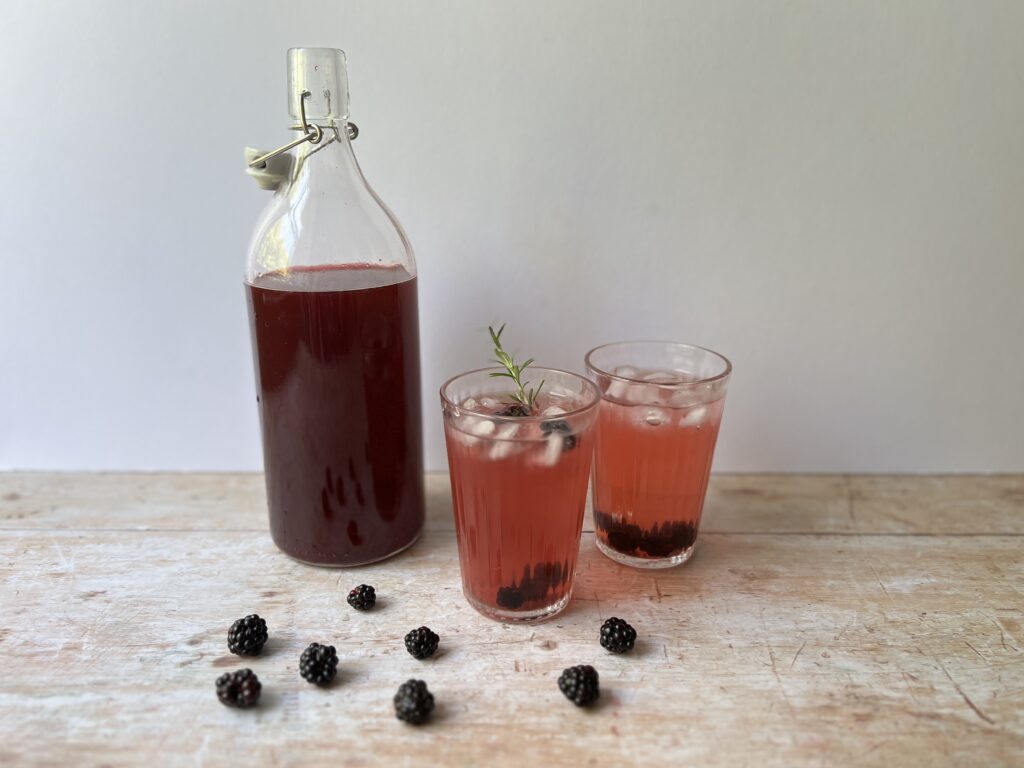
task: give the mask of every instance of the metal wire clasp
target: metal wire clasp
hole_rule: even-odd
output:
[[[267,161],[282,154],[303,143],[308,142],[315,145],[320,143],[323,137],[323,132],[319,125],[308,123],[305,114],[305,100],[310,97],[311,93],[307,90],[301,93],[300,104],[300,113],[301,125],[297,128],[303,131],[303,135],[297,139],[252,160],[249,164],[249,168],[260,168],[265,167]],[[350,140],[354,140],[358,135],[359,131],[354,123],[346,123],[346,130]]]

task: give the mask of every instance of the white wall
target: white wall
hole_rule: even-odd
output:
[[[666,337],[708,345],[730,355],[736,368],[716,467],[721,470],[842,471],[1022,471],[1024,458],[1024,2],[888,2],[423,2],[98,2],[5,0],[0,33],[4,177],[0,195],[0,467],[250,469],[260,466],[259,439],[241,273],[249,233],[265,197],[243,174],[242,146],[286,139],[285,48],[294,45],[333,45],[348,51],[357,152],[369,179],[402,220],[416,248],[420,268],[428,463],[445,466],[435,389],[446,375],[485,362],[487,322],[508,321],[510,337],[544,363],[578,368],[584,351],[598,342],[633,337]]]

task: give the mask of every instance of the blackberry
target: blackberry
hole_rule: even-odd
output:
[[[525,417],[529,415],[527,409],[523,406],[519,404],[513,404],[496,413],[495,415],[501,417]]]
[[[497,591],[496,601],[498,606],[506,609],[515,610],[521,607],[525,599],[520,588],[514,583],[510,586],[501,586]]]
[[[415,659],[424,659],[433,655],[438,646],[439,640],[439,636],[433,632],[425,625],[411,631],[406,635],[404,640],[406,649]]]
[[[610,652],[618,654],[631,650],[634,646],[637,634],[634,628],[625,621],[616,617],[611,617],[602,624],[600,631],[600,644]]]
[[[434,707],[434,698],[423,681],[414,679],[410,679],[399,688],[393,699],[396,717],[400,720],[416,725],[423,724]]]
[[[697,526],[689,522],[666,522],[654,525],[651,529],[645,530],[636,525],[626,522],[620,517],[607,514],[595,509],[594,518],[596,528],[612,549],[625,554],[658,558],[674,556],[682,553],[694,545],[697,537]]]
[[[216,681],[216,689],[218,698],[224,705],[245,708],[254,706],[260,698],[262,686],[258,678],[251,670],[246,668],[221,675]]]
[[[238,655],[259,655],[268,637],[266,621],[254,613],[234,622],[230,627],[227,637],[228,646],[231,653]]]
[[[558,685],[563,694],[577,706],[585,706],[591,704],[599,698],[599,679],[597,671],[591,665],[577,665],[564,670],[558,680]]]
[[[550,421],[541,422],[540,427],[543,434],[547,436],[554,432],[562,433],[565,435],[563,439],[563,450],[571,450],[577,446],[577,437],[573,434],[570,426],[565,420],[554,420]]]
[[[368,610],[374,607],[376,598],[374,587],[364,584],[358,586],[351,590],[347,598],[347,602],[354,608],[358,610]]]
[[[321,686],[325,686],[333,680],[336,674],[338,662],[338,658],[334,647],[313,642],[309,645],[305,651],[301,654],[299,667],[301,676],[309,682]]]
[[[519,581],[513,580],[511,584],[499,587],[496,594],[497,606],[514,611],[528,603],[546,599],[550,591],[557,592],[561,586],[565,585],[571,574],[568,562],[545,562],[534,564],[532,569],[527,564]]]

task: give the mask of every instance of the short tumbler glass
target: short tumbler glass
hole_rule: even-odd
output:
[[[694,550],[732,363],[720,354],[700,347],[676,343],[643,341],[607,344],[591,350],[586,357],[587,370],[602,392],[594,462],[593,501],[597,548],[614,561],[639,568],[665,568],[687,562]]]
[[[492,377],[499,369],[478,370],[457,376],[442,386],[441,395],[463,589],[467,601],[484,616],[501,621],[534,621],[554,616],[568,604],[572,592],[593,452],[593,432],[600,395],[595,385],[584,377],[555,369],[529,368],[530,380],[545,383],[531,415],[510,415],[519,409],[509,396],[509,379]]]

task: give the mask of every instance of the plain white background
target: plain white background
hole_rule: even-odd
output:
[[[1024,463],[1024,2],[889,2],[429,2],[6,1],[0,33],[4,183],[1,188],[0,466],[21,468],[256,469],[261,463],[242,275],[246,242],[265,197],[244,175],[242,148],[286,140],[285,49],[298,44],[343,47],[349,56],[353,119],[363,130],[355,148],[368,178],[406,226],[419,262],[426,444],[429,468],[445,467],[436,389],[446,376],[487,360],[486,324],[506,320],[513,344],[545,364],[579,369],[584,351],[600,342],[633,337],[671,338],[712,346],[736,365],[716,465],[719,470],[919,472],[1022,471]]]

